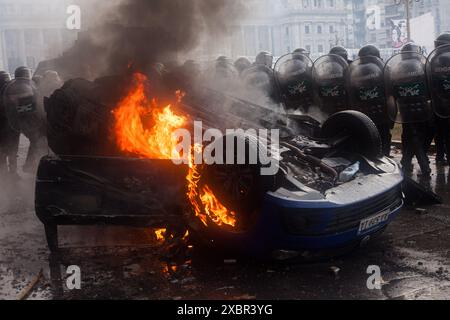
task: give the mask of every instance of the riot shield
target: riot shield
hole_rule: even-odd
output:
[[[348,68],[348,63],[341,56],[330,54],[319,58],[314,62],[313,71],[313,83],[315,95],[322,110],[328,114],[332,114],[349,109],[348,104],[348,97],[345,84]]]
[[[347,80],[347,89],[349,97],[349,101],[351,109],[361,112],[369,116],[376,125],[390,122],[387,106],[384,81],[384,76],[383,72],[384,68],[384,64],[382,60],[374,56],[367,56],[356,60],[350,65]]]
[[[428,83],[430,87],[433,107],[436,115],[442,118],[450,118],[450,45],[446,45],[438,48],[429,55],[426,69],[427,71]]]
[[[246,87],[256,89],[267,94],[268,96],[272,96],[274,92],[274,77],[272,69],[262,65],[258,65],[250,68],[246,70],[242,73],[241,77]]]
[[[32,81],[24,78],[19,78],[10,82],[3,91],[3,101],[6,114],[10,127],[16,131],[21,132],[23,128],[32,129],[33,125],[37,127],[42,126],[41,116],[38,115],[37,104],[37,91]]]
[[[215,80],[233,80],[237,78],[238,77],[238,73],[234,66],[231,63],[223,61],[217,61],[215,65],[212,72]]]
[[[274,73],[275,81],[279,89],[280,97],[283,101],[287,109],[307,111],[313,103],[312,78],[313,61],[307,56],[299,53],[294,53],[292,54],[288,54],[280,58],[276,63],[274,69]]]
[[[415,52],[404,52],[392,57],[386,64],[384,71],[385,86],[388,105],[388,112],[391,119],[398,123],[421,123],[430,120],[433,114],[431,103],[431,99],[425,70],[426,66],[426,59],[422,54]]]

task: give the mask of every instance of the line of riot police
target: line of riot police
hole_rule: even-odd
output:
[[[413,156],[417,157],[422,172],[425,176],[431,172],[427,153],[432,140],[438,135],[438,161],[443,162],[445,153],[449,161],[450,141],[450,34],[443,34],[436,41],[436,50],[427,58],[422,53],[420,47],[412,43],[405,45],[400,53],[389,59],[386,63],[381,59],[379,50],[374,45],[367,45],[360,50],[358,60],[350,61],[345,48],[335,47],[326,55],[313,62],[306,50],[300,48],[289,54],[282,56],[273,67],[274,58],[269,52],[260,52],[253,64],[247,58],[240,58],[234,63],[225,56],[219,57],[207,74],[226,86],[237,79],[241,79],[245,86],[257,89],[273,100],[282,104],[288,113],[309,113],[313,107],[319,108],[322,113],[328,116],[340,111],[349,110],[357,110],[371,118],[379,130],[383,145],[384,155],[389,156],[391,149],[391,132],[395,122],[403,124],[403,155],[402,164],[405,171],[411,171]],[[20,133],[24,134],[30,141],[30,147],[24,169],[29,171],[39,159],[39,149],[46,148],[46,134],[45,113],[42,102],[44,96],[48,96],[61,85],[58,75],[53,72],[47,72],[43,77],[49,79],[31,79],[31,69],[21,67],[16,70],[14,80],[10,80],[8,74],[0,72],[0,170],[7,170],[13,175],[17,173],[17,149]],[[201,69],[198,64],[191,60],[186,62],[182,68],[188,75],[188,80]]]
[[[219,58],[216,65],[217,77],[234,77],[238,74],[245,84],[259,89],[278,102],[282,103],[288,113],[308,113],[314,105],[328,116],[344,110],[357,110],[370,117],[379,130],[383,145],[383,153],[390,157],[391,149],[392,131],[396,122],[403,126],[402,141],[402,166],[405,172],[412,172],[412,161],[415,156],[420,166],[422,175],[427,176],[431,174],[430,163],[427,153],[433,140],[437,140],[437,164],[445,164],[445,154],[450,162],[450,34],[445,33],[437,38],[435,51],[426,58],[420,47],[413,43],[406,44],[398,54],[383,62],[378,48],[372,45],[365,46],[359,51],[358,58],[351,62],[344,47],[335,47],[326,55],[313,62],[306,50],[300,49],[281,57],[272,68],[273,56],[267,52],[259,53],[254,64],[245,58],[240,58],[233,64],[224,57]]]

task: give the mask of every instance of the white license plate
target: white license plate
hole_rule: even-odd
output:
[[[369,230],[389,220],[389,218],[391,214],[391,210],[386,210],[375,216],[362,220],[360,224],[358,234],[361,234],[368,230]]]

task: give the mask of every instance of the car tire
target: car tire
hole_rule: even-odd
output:
[[[220,164],[204,165],[200,185],[205,184],[210,188],[217,198],[227,209],[236,213],[238,225],[237,230],[243,231],[249,229],[254,223],[257,220],[264,195],[268,190],[273,182],[274,177],[268,177],[262,176],[260,171],[261,167],[258,160],[258,164],[249,164],[249,150],[258,152],[259,149],[254,149],[256,146],[250,142],[248,137],[237,136],[237,140],[245,139],[246,150],[245,161],[246,164]],[[214,142],[212,142],[225,150],[223,156],[226,160],[226,142],[233,136],[226,136]]]
[[[358,153],[370,159],[378,159],[382,157],[382,141],[378,130],[374,122],[369,117],[362,113],[357,111],[344,111],[335,114],[328,119],[322,126],[322,137],[326,139],[331,139],[336,137],[348,135],[350,138],[343,148],[347,151]]]

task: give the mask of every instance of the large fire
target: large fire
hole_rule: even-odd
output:
[[[136,87],[120,102],[118,108],[114,111],[115,121],[115,131],[118,145],[122,151],[140,155],[148,158],[157,159],[180,159],[180,154],[176,152],[177,139],[172,135],[174,131],[183,127],[187,121],[185,117],[177,115],[172,111],[172,106],[168,105],[162,108],[158,106],[156,99],[149,100],[146,95],[145,86],[147,79],[143,74],[135,74]],[[142,121],[146,119],[147,124]]]
[[[171,105],[160,107],[156,99],[149,99],[146,94],[146,83],[148,79],[140,73],[134,75],[135,85],[125,98],[120,101],[114,113],[116,141],[120,149],[125,152],[153,159],[181,159],[183,155],[176,151],[178,142],[173,131],[187,126],[187,117],[175,114]],[[189,157],[189,173],[187,177],[188,191],[187,195],[195,214],[205,226],[208,226],[208,219],[219,226],[236,226],[236,214],[225,207],[216,197],[209,186],[205,184],[200,185],[201,175],[199,166],[195,165],[193,159],[193,152],[202,152],[202,146],[194,146]],[[179,102],[183,95],[177,91],[177,101]],[[159,232],[158,238],[162,236]]]

